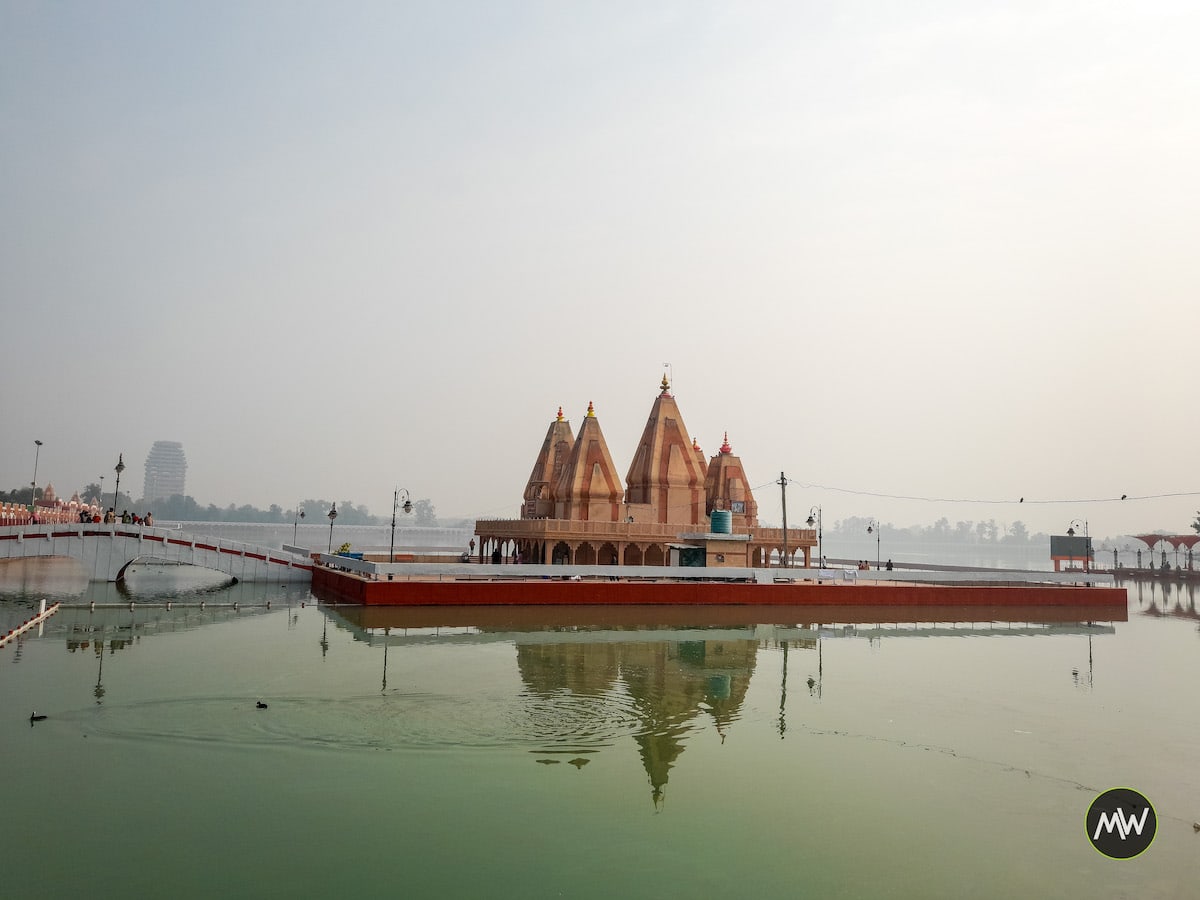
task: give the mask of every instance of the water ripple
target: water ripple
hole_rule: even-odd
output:
[[[560,693],[549,696],[530,693],[482,704],[477,698],[429,693],[395,693],[332,698],[306,696],[269,698],[268,709],[256,709],[256,698],[215,696],[156,701],[122,706],[109,705],[59,718],[77,722],[86,734],[131,741],[214,743],[232,746],[305,746],[359,749],[480,748],[512,747],[547,753],[588,753],[613,744],[619,738],[647,730],[627,695],[617,691],[595,696]]]

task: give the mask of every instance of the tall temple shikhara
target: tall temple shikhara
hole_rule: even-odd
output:
[[[560,407],[545,436],[524,491],[520,519],[479,520],[476,524],[480,560],[589,565],[678,565],[764,567],[776,560],[790,563],[799,550],[809,566],[817,535],[810,529],[763,528],[758,525],[757,505],[740,459],[732,452],[727,433],[718,453],[709,460],[687,430],[665,375],[622,486],[592,403],[576,436]]]

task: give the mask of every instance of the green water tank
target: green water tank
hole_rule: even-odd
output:
[[[728,510],[713,510],[711,517],[711,533],[720,534],[732,534],[732,512]]]

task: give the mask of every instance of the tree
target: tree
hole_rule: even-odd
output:
[[[415,524],[423,526],[436,526],[438,522],[434,505],[427,499],[421,499],[414,502]]]
[[[146,511],[154,512],[156,519],[160,521],[196,521],[205,519],[203,511],[192,497],[176,494],[168,498],[161,498],[155,501],[154,508]]]
[[[1027,528],[1023,522],[1018,520],[1009,525],[1008,534],[1003,538],[1003,542],[1017,544],[1028,544],[1030,539],[1029,533]]]
[[[0,492],[0,502],[14,503],[27,506],[31,503],[31,488],[17,488],[7,492]],[[39,490],[38,494],[40,497],[41,493]]]
[[[994,519],[986,522],[977,523],[976,527],[976,531],[981,541],[995,543],[997,540],[999,529]]]
[[[1192,529],[1199,533],[1200,533],[1200,511],[1198,511],[1197,516],[1195,520],[1191,525]]]
[[[370,514],[366,507],[356,506],[352,501],[348,500],[339,501],[337,506],[338,514],[337,523],[345,525],[365,525],[378,524],[377,520]]]

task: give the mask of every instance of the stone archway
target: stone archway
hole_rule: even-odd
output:
[[[644,564],[644,554],[642,549],[639,545],[630,543],[626,545],[624,550],[623,565],[628,566],[640,566]]]
[[[606,542],[598,549],[596,558],[598,565],[619,565],[619,558],[616,546],[610,542]]]
[[[557,565],[570,565],[572,561],[571,556],[571,549],[567,543],[560,541],[554,545],[551,556],[550,563]]]
[[[595,547],[589,542],[583,542],[578,546],[575,556],[575,565],[597,565],[597,552]]]
[[[644,556],[644,565],[649,566],[664,566],[666,562],[665,548],[660,544],[655,543],[648,546],[645,551]]]

